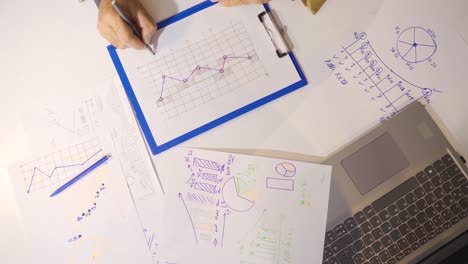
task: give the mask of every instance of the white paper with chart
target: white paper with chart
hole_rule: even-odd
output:
[[[156,39],[156,57],[144,52],[127,50],[117,51],[136,97],[156,143],[160,145],[179,137],[265,97],[281,90],[301,80],[301,79],[290,57],[279,58],[271,41],[257,15],[265,10],[262,5],[246,6],[233,9],[226,9],[215,6],[207,8],[184,19],[159,30]]]
[[[121,168],[118,160],[112,158],[79,181],[55,197],[50,197],[51,193],[66,182],[90,166],[113,149],[97,137],[77,144],[68,146],[15,163],[9,167],[10,178],[14,189],[26,233],[27,242],[31,245],[31,255],[36,263],[152,263],[151,255],[148,249],[138,216],[134,206]]]
[[[322,259],[323,245],[327,214],[331,171],[331,167],[322,165],[268,158],[182,148],[175,148],[158,156],[158,171],[167,176],[168,185],[166,191],[163,221],[164,229],[162,239],[161,255],[163,260],[180,264],[189,263],[256,263],[260,264],[275,263],[302,263],[305,258],[311,263],[320,263]]]

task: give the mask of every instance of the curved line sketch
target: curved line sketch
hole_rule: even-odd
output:
[[[425,29],[417,26],[408,28],[401,32],[398,37],[396,46],[401,58],[407,62],[412,63],[417,63],[422,62],[432,57],[436,53],[438,46],[434,39],[429,32]]]
[[[229,208],[234,211],[241,212],[245,212],[250,210],[255,204],[255,202],[241,196],[238,191],[236,183],[234,177],[232,177],[226,181],[223,186],[222,191],[222,197],[224,201]]]

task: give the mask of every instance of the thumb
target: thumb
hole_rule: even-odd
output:
[[[149,42],[150,44],[151,40],[157,29],[156,25],[153,21],[150,15],[144,9],[137,13],[136,20],[140,27],[144,42],[148,44]]]

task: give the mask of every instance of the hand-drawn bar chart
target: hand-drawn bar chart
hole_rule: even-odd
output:
[[[104,155],[100,143],[96,138],[79,144],[73,145],[64,149],[59,150],[46,155],[40,158],[29,161],[19,166],[24,179],[25,190],[27,194],[52,185],[56,185],[79,174],[79,173],[98,160]]]
[[[163,114],[165,118],[170,119],[235,90],[252,81],[266,75],[266,71],[243,25],[239,24],[232,24],[228,26],[217,30],[213,29],[207,32],[202,40],[189,43],[184,47],[174,51],[167,55],[156,56],[154,60],[148,64],[142,65],[137,68],[154,89],[154,103],[157,111]]]

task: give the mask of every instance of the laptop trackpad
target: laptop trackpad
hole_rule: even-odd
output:
[[[345,170],[352,180],[361,194],[365,194],[386,180],[409,166],[409,162],[404,155],[390,134],[388,132],[361,148],[345,159],[341,163]]]

